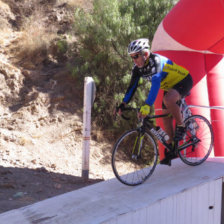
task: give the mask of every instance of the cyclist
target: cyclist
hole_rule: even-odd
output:
[[[128,104],[135,92],[138,86],[138,83],[141,77],[151,82],[151,88],[143,106],[141,106],[139,116],[144,118],[146,116],[150,113],[150,108],[154,103],[158,94],[160,88],[164,90],[164,94],[162,103],[163,113],[170,113],[172,116],[163,119],[164,127],[165,130],[169,136],[168,144],[172,144],[173,138],[180,140],[182,139],[185,132],[185,128],[179,106],[178,106],[177,102],[189,92],[193,85],[192,78],[188,71],[183,67],[176,64],[169,59],[161,55],[150,52],[149,40],[144,38],[143,38],[132,41],[128,47],[128,53],[132,59],[134,63],[134,67],[132,69],[132,77],[128,88],[122,102],[119,107],[118,112],[120,115],[126,104]],[[172,153],[165,149],[165,157],[160,163],[162,164],[171,165],[171,160],[176,157]],[[176,123],[175,135],[174,136],[173,123],[173,118],[175,119]]]

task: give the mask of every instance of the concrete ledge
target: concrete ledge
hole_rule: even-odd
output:
[[[192,189],[198,186],[203,186],[207,183],[215,182],[214,187],[218,186],[218,190],[224,176],[224,158],[209,158],[204,164],[195,167],[187,166],[179,159],[174,160],[172,167],[158,165],[153,175],[142,185],[135,187],[131,187],[123,185],[116,178],[103,182],[99,183],[71,192],[49,199],[25,207],[0,214],[0,223],[5,224],[37,224],[41,223],[48,224],[87,224],[110,223],[147,223],[145,216],[150,215],[150,209],[159,201],[173,197],[174,195],[181,194],[189,189]],[[173,202],[167,201],[173,205]],[[221,211],[218,211],[220,216]],[[211,184],[209,188],[211,191]],[[220,197],[220,195],[214,197]],[[215,188],[214,193],[215,196]]]

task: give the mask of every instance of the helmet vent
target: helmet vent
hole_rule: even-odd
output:
[[[149,40],[145,38],[140,38],[142,39],[138,39],[131,42],[128,47],[128,54],[138,53],[139,52],[145,49],[149,49]]]

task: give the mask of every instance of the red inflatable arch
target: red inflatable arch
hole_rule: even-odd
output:
[[[172,60],[188,69],[193,77],[194,81],[194,86],[189,97],[187,97],[188,104],[208,106],[219,106],[224,107],[224,0],[180,0],[164,19],[159,26],[154,36],[152,44],[152,51],[156,52],[168,57]],[[215,135],[215,143],[213,152],[215,156],[224,156],[224,111],[220,110],[196,108],[193,113],[199,113],[205,116],[211,121]],[[156,108],[161,108],[161,103],[162,93],[160,92],[158,98],[155,103]]]

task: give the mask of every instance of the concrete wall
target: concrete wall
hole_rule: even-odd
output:
[[[51,224],[96,224],[100,223],[107,224],[147,224],[151,223],[156,224],[195,224],[217,224],[221,223],[222,207],[222,177],[224,177],[224,158],[217,158],[215,159],[210,159],[200,166],[192,167],[185,165],[180,159],[176,159],[171,167],[158,165],[153,175],[142,185],[135,187],[126,186],[114,179],[93,185],[40,202],[26,207],[0,214],[0,224],[32,224],[36,223]]]

